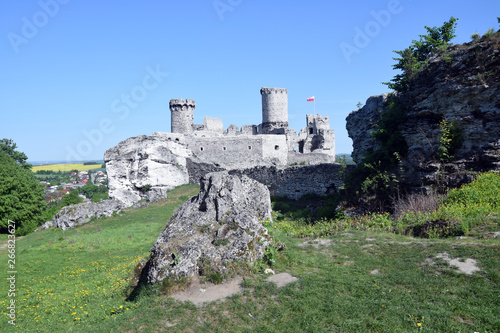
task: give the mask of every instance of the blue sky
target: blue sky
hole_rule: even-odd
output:
[[[351,1],[213,0],[89,1],[73,0],[5,0],[0,5],[1,88],[0,93],[0,138],[12,138],[31,160],[101,159],[107,149],[130,137],[159,131],[170,132],[169,100],[173,98],[190,98],[196,100],[195,123],[202,123],[204,115],[223,119],[225,129],[232,123],[238,126],[261,123],[261,86],[288,88],[290,127],[298,130],[305,126],[305,113],[313,113],[313,103],[306,102],[307,97],[316,96],[316,113],[330,117],[331,128],[336,130],[336,153],[351,153],[352,144],[345,129],[345,118],[360,102],[364,103],[369,96],[386,92],[388,88],[380,83],[389,80],[396,74],[392,69],[394,50],[403,49],[425,32],[424,26],[440,26],[452,16],[459,18],[455,43],[469,42],[471,33],[483,33],[490,28],[499,29],[496,17],[500,15],[500,1],[496,0],[401,0]]]

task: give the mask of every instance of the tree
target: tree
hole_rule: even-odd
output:
[[[63,196],[59,204],[57,205],[61,207],[61,208],[67,206],[81,203],[84,200],[79,196],[79,192],[76,188],[74,191],[73,189],[70,193]]]
[[[0,233],[6,233],[9,220],[14,221],[16,228],[16,235],[24,235],[36,229],[43,221],[42,214],[46,208],[46,203],[44,199],[43,187],[39,185],[32,172],[23,167],[19,164],[10,156],[2,150],[0,153]],[[10,147],[15,147],[15,145],[10,145]]]
[[[392,89],[399,92],[405,92],[409,90],[412,79],[426,66],[428,60],[441,49],[447,47],[452,39],[456,37],[455,32],[458,18],[451,17],[449,21],[445,22],[441,27],[432,27],[424,26],[428,33],[427,35],[420,35],[418,41],[414,40],[410,46],[406,49],[394,52],[400,56],[399,58],[392,58],[398,62],[392,66],[395,69],[399,69],[403,73],[395,75],[391,82],[385,83]]]
[[[0,151],[2,151],[8,155],[18,163],[24,168],[30,170],[32,166],[32,165],[26,162],[27,158],[27,156],[22,152],[20,152],[16,150],[17,146],[13,141],[12,139],[7,139],[5,138],[0,140]]]

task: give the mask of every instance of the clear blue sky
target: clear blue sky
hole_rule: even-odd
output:
[[[222,118],[226,129],[229,125],[259,124],[261,120],[261,86],[288,88],[290,127],[298,130],[305,126],[305,113],[313,113],[313,103],[306,102],[307,97],[316,96],[316,113],[330,117],[331,127],[336,130],[336,153],[351,153],[352,145],[345,129],[345,118],[360,102],[364,103],[369,96],[383,93],[388,90],[381,82],[389,80],[395,73],[392,69],[394,50],[403,49],[425,32],[424,26],[440,26],[452,16],[459,17],[456,43],[467,42],[474,31],[482,34],[490,28],[499,29],[496,17],[500,15],[500,0],[379,0],[373,1],[215,0],[88,1],[76,0],[5,0],[0,5],[1,88],[0,93],[0,138],[12,138],[31,160],[101,159],[107,149],[130,137],[159,131],[170,132],[169,99],[174,98],[196,99],[195,122],[202,123],[204,116]],[[368,33],[363,39],[358,32]]]

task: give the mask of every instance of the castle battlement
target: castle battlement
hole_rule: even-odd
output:
[[[288,93],[287,89],[283,88],[274,88],[262,87],[260,91],[261,94],[269,94],[273,93],[278,94],[278,93],[283,94],[288,94]]]
[[[171,99],[169,104],[171,109],[173,108],[176,109],[181,109],[179,110],[190,108],[194,109],[195,107],[195,100],[189,99],[183,100],[185,99],[180,98],[178,99]]]
[[[171,133],[190,133],[193,131],[194,117],[195,101],[187,98],[185,102],[181,97],[180,99],[171,99],[169,104],[171,112]]]

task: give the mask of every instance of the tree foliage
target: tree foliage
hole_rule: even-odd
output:
[[[0,150],[8,155],[18,163],[24,168],[30,170],[32,166],[32,165],[26,162],[27,160],[27,156],[22,152],[20,152],[16,150],[17,146],[13,141],[12,139],[7,139],[5,138],[0,140]]]
[[[19,163],[1,149],[0,154],[0,233],[6,233],[9,219],[14,221],[16,226],[16,235],[24,235],[36,229],[43,221],[42,214],[46,207],[44,196],[43,189],[38,183],[31,171],[23,167]],[[15,145],[10,144],[11,140],[8,145],[15,150]]]
[[[94,202],[99,202],[99,201],[108,199],[108,188],[105,186],[101,185],[97,186],[93,184],[89,183],[86,183],[88,184],[84,186],[79,188],[79,192],[84,195],[89,199],[90,199]]]
[[[424,26],[428,34],[419,36],[419,40],[413,40],[412,44],[406,49],[394,52],[401,57],[393,58],[397,62],[392,68],[401,70],[402,74],[397,74],[387,85],[392,89],[399,92],[405,92],[410,89],[412,78],[426,66],[428,60],[440,50],[448,46],[450,41],[456,36],[455,31],[458,18],[451,17],[449,21],[445,22],[441,27],[432,27]]]

